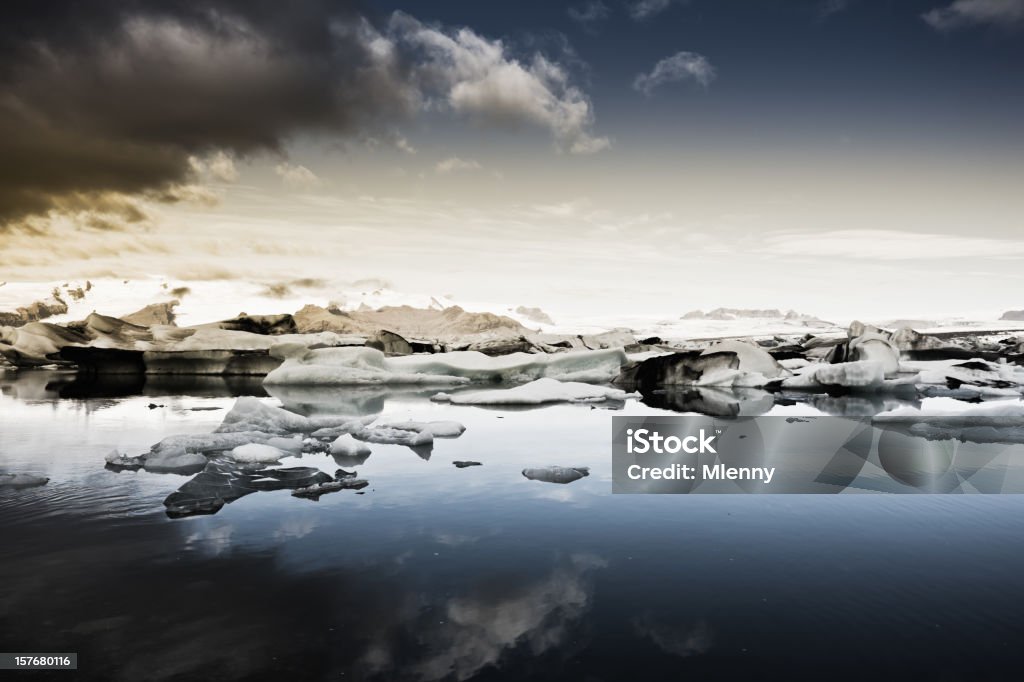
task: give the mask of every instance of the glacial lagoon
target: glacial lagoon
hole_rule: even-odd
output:
[[[567,404],[515,409],[432,403],[430,390],[262,388],[259,382],[185,379],[84,385],[68,373],[39,370],[4,374],[0,381],[0,470],[49,477],[45,486],[0,490],[0,614],[6,649],[79,653],[78,679],[283,679],[478,680],[551,679],[622,680],[641,670],[654,679],[866,677],[881,669],[906,678],[980,679],[1020,668],[1024,635],[1024,495],[612,495],[609,423],[613,415],[669,415],[675,410],[792,415],[871,414],[894,406],[840,397],[780,405],[759,392],[712,390],[605,405]],[[192,475],[112,470],[103,463],[110,450],[139,454],[169,435],[210,432],[242,395],[305,414],[377,414],[393,420],[456,421],[467,426],[460,438],[438,439],[429,451],[376,443],[364,461],[339,462],[328,453],[288,457],[280,465],[353,470],[369,485],[303,500],[284,490],[262,491],[234,500],[213,513],[170,519],[163,502]],[[589,474],[564,485],[526,479],[521,470],[551,465],[588,468]]]

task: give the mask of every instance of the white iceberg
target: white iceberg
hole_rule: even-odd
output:
[[[353,432],[353,437],[363,441],[381,444],[394,444],[412,447],[431,445],[434,439],[433,434],[428,430],[420,430],[391,427],[378,427],[368,428],[364,427]]]
[[[881,367],[885,378],[892,378],[900,371],[900,352],[890,339],[878,333],[865,332],[849,341],[849,359],[854,361],[878,363]]]
[[[255,443],[243,444],[232,449],[229,454],[236,461],[246,463],[271,463],[279,461],[286,453],[270,445]]]
[[[273,348],[271,353],[285,361],[265,378],[265,384],[346,385],[379,384],[434,384],[460,385],[472,382],[519,383],[546,377],[569,381],[604,382],[613,379],[627,359],[622,348],[613,349],[546,354],[516,353],[495,357],[472,351],[390,357],[373,348],[325,348],[309,350],[299,345]]]
[[[426,422],[409,421],[405,422],[381,424],[378,428],[383,427],[388,427],[396,429],[420,432],[428,431],[435,438],[455,438],[461,435],[467,428],[459,422],[453,421],[438,421]]]
[[[361,457],[371,455],[371,449],[363,443],[354,439],[351,434],[342,434],[330,444],[330,454],[348,457]]]
[[[751,374],[759,374],[766,378],[771,379],[789,374],[768,352],[759,347],[745,341],[728,340],[716,343],[703,351],[700,355],[708,355],[721,352],[734,353],[737,357],[739,364],[737,368],[740,372]]]
[[[832,364],[824,363],[807,366],[796,376],[783,380],[782,387],[786,389],[813,389],[829,386],[864,389],[881,387],[885,380],[885,366],[882,362],[858,361]]]

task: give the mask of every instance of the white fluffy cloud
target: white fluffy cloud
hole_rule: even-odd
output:
[[[287,162],[281,162],[275,168],[275,172],[281,178],[285,185],[294,189],[310,189],[319,186],[321,183],[320,179],[310,170],[306,167],[301,165],[294,165]]]
[[[706,57],[693,52],[681,51],[656,63],[649,73],[637,75],[633,84],[634,88],[648,96],[652,94],[655,89],[664,84],[687,80],[693,80],[706,87],[716,78],[716,71],[714,67]]]
[[[941,31],[949,31],[973,25],[988,25],[1010,29],[1024,27],[1024,0],[956,0],[949,5],[933,9],[921,15],[923,20],[935,29]]]
[[[489,40],[466,28],[451,30],[425,24],[404,13],[396,12],[389,22],[386,34],[380,36],[379,53],[386,59],[395,52],[416,54],[410,80],[418,92],[422,108],[444,108],[482,123],[500,125],[533,125],[548,129],[560,151],[579,154],[597,152],[609,146],[608,138],[594,136],[590,131],[594,121],[593,107],[588,96],[572,82],[564,66],[537,52],[524,61],[513,56],[502,40]]]
[[[481,164],[474,160],[466,160],[456,157],[450,157],[437,163],[435,169],[437,173],[446,174],[463,171],[473,171],[482,169]]]

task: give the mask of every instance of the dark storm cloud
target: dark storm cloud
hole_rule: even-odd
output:
[[[0,226],[52,210],[80,215],[98,206],[121,220],[138,220],[137,197],[171,202],[203,193],[191,183],[203,169],[213,177],[234,176],[231,158],[281,149],[295,133],[367,134],[429,107],[489,124],[523,123],[548,130],[560,151],[589,154],[607,147],[610,141],[590,135],[593,113],[589,97],[572,83],[567,69],[539,53],[513,56],[502,41],[486,39],[467,28],[448,29],[397,11],[373,23],[348,3],[308,0],[284,5],[267,1],[152,0],[87,4],[68,1],[16,5],[0,32],[0,198]],[[200,161],[213,155],[215,164]]]
[[[384,62],[376,52],[370,26],[347,5],[316,0],[290,4],[286,12],[272,2],[201,2],[184,0],[117,3],[17,3],[0,33],[0,182],[0,221],[52,209],[73,209],[112,194],[135,195],[148,192],[155,199],[175,200],[175,186],[187,182],[194,169],[188,158],[221,149],[237,155],[279,149],[287,136],[301,130],[352,131],[383,115],[398,116],[412,107],[396,61]]]

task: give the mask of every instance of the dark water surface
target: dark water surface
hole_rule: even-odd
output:
[[[610,491],[610,421],[613,414],[668,414],[630,400],[620,412],[566,404],[530,410],[495,410],[430,403],[429,392],[308,392],[264,398],[309,413],[343,404],[350,412],[382,411],[387,418],[454,419],[468,427],[458,440],[438,440],[428,460],[401,446],[377,445],[357,473],[371,483],[362,496],[346,490],[312,502],[282,491],[253,494],[227,505],[215,515],[169,520],[161,502],[189,476],[104,470],[104,455],[115,447],[136,455],[169,434],[210,432],[240,395],[261,390],[209,382],[200,387],[110,389],[101,397],[67,397],[68,377],[35,371],[0,380],[0,470],[50,476],[45,487],[0,491],[0,651],[78,652],[78,672],[9,673],[9,679],[342,679],[429,680],[842,679],[1015,680],[1024,676],[1024,495],[613,496]],[[592,475],[565,486],[526,480],[520,469],[554,464],[590,466]],[[338,464],[326,455],[285,460],[333,473]],[[458,469],[453,460],[479,460],[483,466]],[[817,414],[804,404],[772,409]]]

